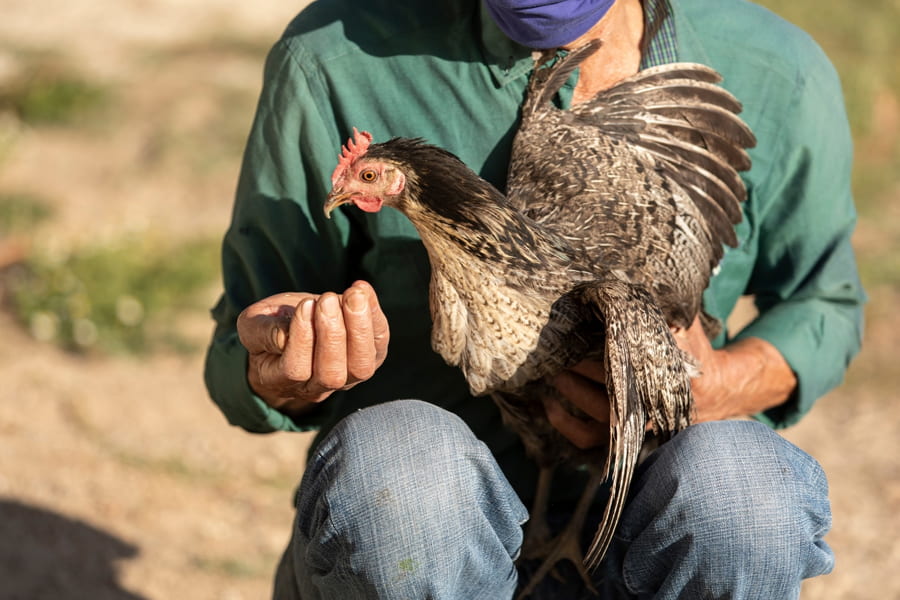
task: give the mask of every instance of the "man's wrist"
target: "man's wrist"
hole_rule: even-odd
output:
[[[722,392],[735,412],[732,416],[750,416],[780,405],[789,400],[796,389],[797,383],[796,376],[779,351],[770,343],[759,338],[745,338],[723,348],[716,352],[723,364],[721,381]]]

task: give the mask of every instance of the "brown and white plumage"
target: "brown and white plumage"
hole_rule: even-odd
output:
[[[663,440],[690,424],[690,363],[676,345],[668,325],[688,327],[701,310],[701,296],[726,244],[736,244],[733,226],[740,218],[744,189],[736,171],[750,166],[743,148],[753,144],[753,135],[735,115],[741,109],[736,100],[716,84],[719,75],[702,65],[678,64],[648,69],[568,111],[556,108],[551,100],[575,67],[598,46],[594,42],[534,72],[513,148],[506,197],[470,170],[453,155],[417,140],[397,139],[370,145],[370,135],[357,134],[340,159],[326,211],[349,201],[369,212],[388,204],[403,212],[416,227],[431,259],[432,346],[450,363],[461,367],[474,394],[492,394],[507,424],[520,435],[529,453],[542,468],[545,487],[550,469],[562,462],[590,465],[596,474],[571,526],[548,555],[539,575],[545,574],[557,559],[572,556],[572,543],[597,484],[608,476],[612,484],[606,512],[583,562],[589,570],[601,561],[617,524],[648,425]],[[547,379],[590,356],[604,362],[611,408],[610,444],[605,457],[576,449],[548,423],[540,398],[554,391]]]

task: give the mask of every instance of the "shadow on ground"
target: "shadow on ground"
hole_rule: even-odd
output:
[[[90,598],[96,600],[146,600],[144,596],[136,595],[123,588],[118,579],[117,562],[138,556],[139,551],[137,547],[83,522],[56,513],[8,499],[0,499],[0,581],[2,585],[2,597],[9,600],[37,600],[67,598]]]

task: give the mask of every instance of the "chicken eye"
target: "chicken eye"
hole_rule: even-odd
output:
[[[367,169],[360,172],[360,179],[365,182],[370,183],[375,181],[379,177],[376,171],[372,169]]]

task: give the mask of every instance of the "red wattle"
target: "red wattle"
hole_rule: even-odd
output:
[[[372,213],[380,211],[383,205],[382,199],[377,197],[357,197],[352,202],[361,210]]]

